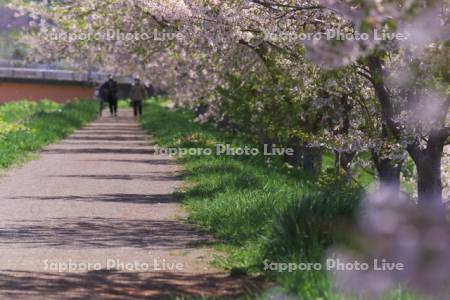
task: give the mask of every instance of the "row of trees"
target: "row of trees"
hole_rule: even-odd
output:
[[[441,176],[443,151],[450,137],[450,72],[448,66],[450,55],[450,10],[448,0],[378,0],[337,1],[333,0],[300,1],[296,0],[146,0],[96,1],[65,1],[59,4],[14,3],[16,8],[20,6],[35,19],[36,30],[24,38],[32,49],[32,58],[40,60],[67,59],[82,68],[101,68],[117,74],[136,74],[167,90],[179,105],[203,107],[199,120],[212,119],[221,125],[249,136],[262,143],[274,143],[296,148],[296,156],[289,158],[289,163],[296,166],[302,165],[308,172],[316,173],[321,167],[322,150],[327,149],[335,152],[337,169],[343,170],[346,181],[351,181],[352,163],[360,152],[369,152],[381,184],[399,191],[401,169],[409,155],[416,166],[418,198],[420,205],[442,204],[442,184],[450,180]]]

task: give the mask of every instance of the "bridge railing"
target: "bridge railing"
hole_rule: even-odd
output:
[[[32,62],[22,60],[10,59],[4,59],[0,58],[0,67],[11,68],[17,68],[38,69],[63,70],[69,70],[71,69],[70,65],[67,64],[62,62],[48,63],[49,64]]]
[[[18,60],[8,60],[0,59],[0,79],[37,80],[66,81],[82,83],[100,83],[107,80],[107,74],[102,72],[92,71],[82,71],[69,68],[71,67],[62,63],[52,64],[42,64],[34,63]],[[120,83],[127,84],[132,82],[132,76],[120,76],[115,78],[116,81]]]
[[[23,79],[46,80],[64,81],[81,82],[101,82],[106,80],[106,74],[95,72],[81,72],[66,70],[35,69],[31,68],[20,68],[4,67],[0,67],[0,78],[17,79]]]

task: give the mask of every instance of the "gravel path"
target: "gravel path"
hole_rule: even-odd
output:
[[[128,110],[121,110],[118,118],[104,117],[73,134],[65,140],[42,151],[39,158],[7,173],[5,177],[0,179],[0,299],[160,299],[177,295],[205,296],[225,296],[233,298],[251,285],[246,278],[230,277],[208,265],[214,254],[208,245],[211,239],[186,223],[184,214],[176,200],[170,194],[183,184],[179,176],[179,168],[170,157],[154,154],[145,134]]]

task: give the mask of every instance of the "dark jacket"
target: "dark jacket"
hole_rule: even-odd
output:
[[[99,92],[101,98],[107,101],[113,100],[117,100],[118,86],[117,82],[111,79],[110,79],[101,86]]]

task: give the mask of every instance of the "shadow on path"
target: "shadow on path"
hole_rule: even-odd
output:
[[[181,272],[163,272],[129,273],[110,270],[99,270],[80,274],[41,273],[29,272],[0,272],[0,294],[12,298],[27,295],[23,299],[33,299],[37,297],[41,299],[122,299],[173,299],[177,296],[182,297],[203,297],[214,296],[214,298],[234,299],[245,293],[257,291],[262,282],[258,278],[240,277],[225,277],[221,274],[194,275]]]
[[[167,174],[154,172],[153,174],[148,174],[142,175],[138,174],[122,175],[96,175],[92,174],[80,175],[64,175],[52,176],[50,177],[70,178],[83,179],[106,180],[120,180],[133,181],[137,180],[144,181],[168,181],[181,180],[181,176],[176,176],[172,174]]]
[[[120,203],[143,204],[159,204],[178,203],[179,201],[174,197],[170,195],[164,194],[154,194],[150,195],[134,194],[100,194],[102,195],[84,196],[50,196],[40,197],[32,196],[34,197],[25,196],[15,197],[11,199],[49,200],[57,201],[61,200],[65,201],[69,201],[104,202]]]
[[[206,235],[202,236],[196,228],[182,221],[170,220],[132,220],[113,218],[55,218],[44,220],[23,220],[20,224],[14,223],[4,229],[0,229],[0,248],[6,248],[10,245],[25,247],[76,247],[84,249],[88,247],[103,248],[111,248],[126,247],[142,249],[162,249],[166,250],[185,249],[189,248],[193,245],[207,244],[210,239]]]
[[[84,160],[87,161],[103,162],[118,163],[141,164],[160,165],[174,165],[178,164],[175,161],[167,159],[151,159],[153,160],[137,159],[133,160],[129,159],[98,159],[94,160]]]
[[[54,148],[48,149],[43,151],[43,153],[54,154],[120,154],[124,155],[141,154],[154,154],[156,150],[152,149],[148,149],[118,148],[101,148],[91,147],[89,148]]]

